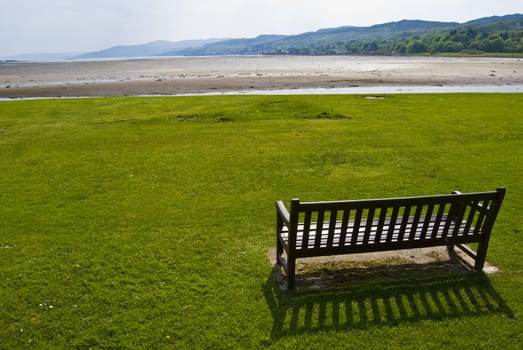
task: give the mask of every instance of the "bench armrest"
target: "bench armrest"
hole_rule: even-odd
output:
[[[286,208],[283,202],[281,201],[277,201],[276,204],[277,215],[280,217],[284,224],[288,227],[290,226],[290,217],[289,213]]]

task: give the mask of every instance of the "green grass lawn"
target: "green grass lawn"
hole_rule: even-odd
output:
[[[145,348],[149,349],[312,348],[408,348],[523,349],[523,179],[523,94],[426,94],[420,95],[388,95],[383,99],[368,99],[363,96],[249,96],[122,98],[14,101],[0,102],[0,348]],[[275,200],[298,197],[306,201],[405,196],[493,190],[502,184],[508,191],[493,232],[487,260],[502,271],[488,276],[481,273],[459,274],[434,270],[424,273],[395,267],[384,273],[379,267],[335,288],[281,291],[276,285],[267,256],[268,249],[275,246]]]

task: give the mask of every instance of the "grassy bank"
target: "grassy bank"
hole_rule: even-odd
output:
[[[436,95],[388,95],[383,99],[369,99],[362,96],[243,96],[85,99],[0,102],[0,348],[252,348],[434,348],[515,349],[523,346],[522,257],[523,165],[523,94],[440,94]],[[490,190],[506,185],[507,195],[493,233],[487,259],[502,271],[496,275],[439,273],[411,274],[401,270],[348,282],[343,288],[282,292],[275,285],[266,251],[275,245],[275,199],[327,200],[432,194]]]

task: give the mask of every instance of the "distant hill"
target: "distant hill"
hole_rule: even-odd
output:
[[[275,36],[262,35],[252,39],[234,39],[205,45],[199,48],[191,48],[178,51],[177,54],[182,55],[213,55],[256,54],[271,54],[294,53],[305,54],[305,51],[295,52],[299,48],[313,48],[319,45],[327,45],[335,43],[373,38],[379,36],[386,36],[401,37],[406,35],[425,33],[438,28],[451,28],[460,24],[452,22],[436,22],[416,20],[403,20],[398,22],[393,22],[366,27],[344,26],[343,27],[320,29],[314,32],[309,32],[296,35],[281,36],[273,35]]]
[[[181,50],[173,53],[179,55],[210,55],[279,54],[316,55],[349,54],[381,55],[458,52],[478,53],[483,52],[498,52],[523,53],[523,42],[521,38],[523,34],[523,15],[518,14],[503,16],[495,16],[477,19],[463,24],[455,22],[440,22],[417,20],[405,20],[364,27],[347,26],[334,28],[328,28],[296,35],[280,36],[261,36],[251,39],[235,39],[208,44],[198,48],[190,48]],[[469,38],[454,34],[464,29],[469,30]],[[478,36],[471,39],[472,32]],[[442,41],[437,43],[431,41],[438,39]],[[502,45],[498,40],[504,40]]]
[[[141,57],[165,55],[167,52],[176,51],[192,48],[196,48],[219,41],[223,41],[225,39],[205,39],[203,40],[190,40],[175,42],[165,40],[153,41],[148,43],[137,45],[130,45],[116,46],[102,50],[83,54],[75,57],[75,59],[91,59],[110,58],[133,57]]]
[[[207,44],[200,47],[193,47],[180,50],[176,50],[163,54],[166,55],[183,55],[187,56],[202,55],[233,55],[238,54],[242,55],[249,54],[259,54],[258,46],[263,45],[269,45],[287,37],[284,35],[261,35],[255,38],[245,39],[230,39]]]

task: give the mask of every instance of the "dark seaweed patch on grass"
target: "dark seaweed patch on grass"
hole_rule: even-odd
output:
[[[214,122],[212,121],[221,122],[229,122],[233,121],[233,118],[222,115],[224,114],[218,113],[204,113],[202,114],[184,114],[178,115],[176,116],[176,120],[185,122],[190,121],[197,122],[195,121],[206,122]]]
[[[180,115],[176,116],[176,119],[180,121],[193,121],[198,120],[200,116],[197,114],[190,114],[188,115]]]
[[[352,117],[351,116],[347,116],[342,114],[325,112],[321,112],[315,117],[318,119],[333,119],[337,120],[342,119],[352,119]]]

